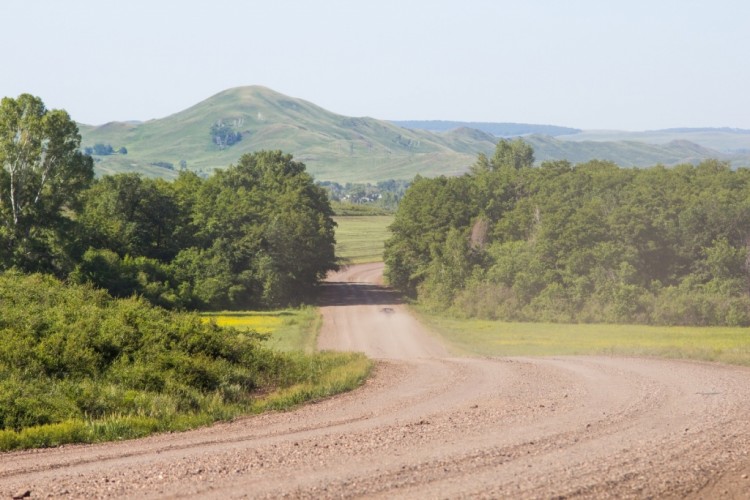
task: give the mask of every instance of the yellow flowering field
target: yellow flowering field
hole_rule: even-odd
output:
[[[208,313],[202,314],[204,321],[214,321],[217,325],[236,328],[241,330],[248,329],[269,335],[267,345],[277,350],[313,352],[315,348],[320,321],[319,314],[315,308],[309,307],[271,311],[239,311]]]

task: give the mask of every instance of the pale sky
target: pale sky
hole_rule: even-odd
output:
[[[306,0],[221,1],[175,0],[0,0],[2,62],[0,66],[0,96],[14,97],[25,92],[40,96],[49,108],[64,108],[80,123],[99,124],[116,120],[146,120],[176,113],[227,88],[258,84],[314,103],[339,114],[387,119],[429,119],[550,124],[591,129],[645,130],[672,127],[734,127],[750,129],[750,2],[743,0],[459,0]]]

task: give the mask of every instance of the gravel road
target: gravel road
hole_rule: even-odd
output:
[[[383,264],[354,266],[330,277],[322,302],[324,325],[318,342],[322,349],[360,350],[379,360],[373,376],[358,390],[283,413],[272,413],[192,431],[123,442],[0,454],[0,498],[30,491],[31,497],[109,497],[152,498],[198,496],[202,498],[324,498],[357,497],[380,498],[568,498],[750,498],[750,369],[698,362],[612,357],[485,358],[452,358],[440,341],[411,317],[391,292],[379,285]]]

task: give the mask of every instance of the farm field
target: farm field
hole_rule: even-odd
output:
[[[315,351],[315,344],[320,323],[320,317],[316,309],[311,307],[296,309],[289,309],[274,311],[237,311],[210,313],[203,313],[202,317],[207,320],[213,320],[220,326],[233,327],[242,330],[250,329],[269,336],[265,344],[266,346],[280,351],[303,351],[309,353]]]
[[[676,327],[633,325],[524,323],[452,318],[428,313],[418,309],[419,318],[441,335],[459,352],[465,354],[500,356],[600,355],[648,356],[692,359],[750,366],[750,329],[737,327]]]
[[[342,264],[355,264],[377,262],[382,261],[385,240],[391,235],[387,227],[393,222],[393,216],[338,216],[333,218],[338,225],[336,232],[336,254]]]

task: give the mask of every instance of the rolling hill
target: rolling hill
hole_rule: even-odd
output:
[[[492,154],[499,133],[522,135],[534,146],[537,160],[562,159],[579,162],[595,158],[612,160],[623,166],[649,166],[659,163],[671,165],[683,162],[695,162],[709,157],[744,160],[749,156],[741,151],[726,153],[683,139],[679,132],[673,131],[667,135],[672,141],[620,140],[618,136],[595,135],[576,129],[546,125],[414,121],[401,123],[413,128],[406,128],[395,123],[366,117],[349,117],[333,113],[304,100],[289,97],[261,86],[247,86],[223,91],[185,110],[164,118],[141,122],[112,122],[101,126],[79,125],[85,148],[99,143],[126,148],[127,154],[95,156],[97,173],[138,172],[148,176],[174,178],[181,167],[207,175],[236,161],[242,154],[263,149],[280,149],[306,164],[308,169],[317,179],[341,182],[373,182],[389,179],[410,179],[418,173],[425,176],[461,174],[474,162],[478,153]]]
[[[492,152],[495,138],[482,132],[458,130],[440,134],[402,128],[388,122],[369,118],[353,118],[332,113],[306,101],[285,96],[266,88],[252,86],[231,89],[220,93],[188,109],[165,118],[141,123],[109,123],[98,127],[80,126],[84,146],[104,143],[127,148],[128,155],[98,156],[96,166],[100,173],[139,171],[149,175],[173,177],[183,159],[189,169],[205,173],[225,167],[238,159],[242,154],[262,149],[282,149],[304,163],[317,179],[343,182],[411,178],[418,172],[424,175],[455,174],[462,172],[474,161],[478,152]],[[241,140],[228,147],[219,145],[212,139],[211,130],[218,124],[242,136]],[[174,170],[163,167],[171,163]]]

